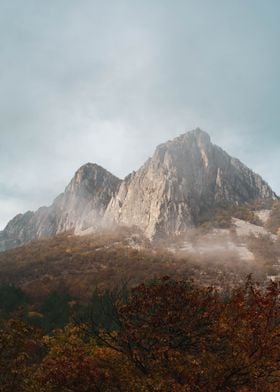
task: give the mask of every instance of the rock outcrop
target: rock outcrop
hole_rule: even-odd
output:
[[[238,160],[230,156],[219,147],[211,143],[210,136],[199,128],[158,146],[153,156],[137,171],[130,174],[122,181],[96,164],[87,164],[81,167],[63,193],[57,197],[51,207],[42,207],[38,211],[21,214],[12,219],[0,235],[0,249],[3,250],[21,245],[31,240],[47,237],[70,230],[79,233],[95,228],[102,223],[129,226],[138,226],[148,238],[154,238],[179,233],[195,225],[201,216],[215,205],[244,203],[257,199],[276,199],[276,195],[262,178],[253,172]]]
[[[110,202],[106,211],[105,216],[108,220],[112,220],[118,224],[135,225],[141,228],[148,237],[152,238],[159,236],[179,233],[196,224],[200,216],[215,205],[228,204],[238,204],[251,201],[255,199],[273,199],[277,197],[265,181],[261,177],[250,170],[238,160],[229,156],[226,152],[217,146],[212,144],[209,135],[200,129],[196,129],[158,146],[153,156],[141,168],[124,179],[117,194]]]

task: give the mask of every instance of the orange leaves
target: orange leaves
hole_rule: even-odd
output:
[[[30,366],[37,358],[39,346],[38,338],[35,330],[27,326],[22,322],[18,320],[10,320],[5,322],[0,332],[0,376],[1,381],[0,386],[0,391],[3,392],[17,391],[23,385],[24,381],[28,376],[30,372]]]
[[[69,326],[62,330],[56,331],[53,337],[49,337],[45,338],[45,342],[48,353],[40,365],[36,373],[36,379],[41,386],[47,385],[49,391],[53,391],[62,390],[76,392],[99,391],[102,385],[110,379],[110,373],[108,369],[102,365],[95,353],[95,347],[92,342],[84,342],[82,329],[73,326]]]
[[[0,361],[3,381],[0,387],[1,392],[15,391],[30,392],[143,392],[147,391],[156,392],[243,392],[262,391],[275,392],[279,390],[280,360],[280,288],[279,284],[271,283],[266,289],[256,285],[249,279],[245,286],[224,297],[211,289],[195,287],[192,283],[165,278],[146,285],[142,284],[131,291],[130,296],[123,301],[112,304],[115,330],[102,325],[102,329],[91,328],[87,325],[69,325],[61,330],[53,331],[52,335],[43,337],[43,347],[34,331],[17,321],[10,321],[0,332]],[[38,347],[42,356],[38,355]]]
[[[212,289],[199,288],[187,283],[164,278],[149,285],[141,285],[133,290],[127,304],[118,308],[118,315],[121,328],[114,343],[115,349],[126,354],[128,358],[146,378],[160,373],[163,379],[178,387],[182,385],[195,391],[235,391],[244,386],[257,390],[257,385],[266,385],[277,381],[275,370],[280,359],[279,322],[280,318],[279,301],[280,287],[272,283],[266,290],[255,285],[249,279],[246,286],[234,292],[226,302]]]

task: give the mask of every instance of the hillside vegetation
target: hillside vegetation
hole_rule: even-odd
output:
[[[272,235],[250,235],[239,238],[233,226],[228,229],[202,227],[190,230],[187,235],[152,244],[135,228],[120,228],[79,237],[67,232],[49,239],[31,242],[20,248],[0,253],[0,392],[138,392],[227,392],[279,392],[280,360],[279,322],[280,316],[279,302],[280,290],[279,283],[267,281],[267,274],[277,275],[280,256],[280,239]],[[236,251],[236,247],[249,249],[254,260],[243,260]],[[252,215],[246,209],[237,209],[239,218]],[[191,243],[193,254],[185,251]],[[275,219],[274,209],[269,219]],[[251,272],[259,283],[254,283]]]
[[[218,252],[197,253],[189,255],[179,251],[179,243],[171,253],[166,243],[153,246],[138,232],[131,229],[122,228],[117,231],[111,232],[100,232],[93,235],[80,237],[69,234],[59,235],[50,239],[32,242],[20,248],[0,253],[0,283],[9,283],[20,287],[29,295],[39,301],[58,288],[64,287],[77,298],[87,299],[93,287],[106,288],[111,288],[125,281],[132,286],[144,281],[166,275],[177,278],[191,278],[203,285],[213,285],[219,288],[237,285],[243,282],[249,273],[254,272],[256,279],[265,279],[265,273],[262,262],[254,265],[241,261],[239,255],[228,248]],[[191,235],[200,236],[199,232]]]
[[[248,279],[246,284],[232,291],[219,293],[210,287],[204,288],[194,285],[191,281],[163,278],[146,284],[142,284],[132,290],[101,292],[95,296],[84,312],[74,310],[68,324],[45,333],[41,328],[35,327],[15,315],[11,318],[0,321],[0,350],[1,392],[134,392],[186,392],[279,392],[280,358],[280,310],[279,305],[280,285],[272,282],[264,289]],[[43,309],[47,313],[51,303]]]

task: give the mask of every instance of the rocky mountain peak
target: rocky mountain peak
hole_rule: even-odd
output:
[[[197,156],[200,156],[202,161],[207,168],[208,164],[208,154],[211,149],[211,139],[209,135],[205,132],[198,128],[192,131],[187,132],[179,136],[172,140],[162,144],[157,147],[154,155],[152,159],[157,160],[164,164],[169,164],[167,165],[177,167],[181,166],[180,159],[182,162],[189,157],[192,159],[197,159]]]
[[[73,179],[73,182],[78,184],[82,182],[83,180],[94,177],[100,172],[106,172],[106,170],[100,166],[94,163],[87,163],[83,165],[75,172]]]
[[[209,134],[199,128],[193,129],[195,130],[185,132],[185,133],[178,137],[174,139],[174,141],[178,140],[179,142],[184,143],[184,142],[189,143],[196,143],[200,146],[205,146],[210,144],[211,142],[211,138]]]
[[[73,179],[74,181],[75,179],[78,183],[80,179],[82,179],[96,177],[99,173],[105,175],[110,174],[108,171],[101,166],[95,163],[92,163],[88,162],[80,167],[75,173]]]
[[[200,148],[204,148],[210,145],[211,143],[211,139],[209,134],[199,128],[184,133],[173,139],[161,144],[157,146],[156,151],[172,149],[181,148],[185,146],[192,146],[192,147],[196,146]]]
[[[257,175],[240,162],[212,143],[209,134],[197,128],[158,146],[153,156],[136,172],[124,180],[116,194],[109,204],[105,216],[117,223],[127,225],[135,225],[139,227],[151,238],[158,236],[179,233],[196,224],[202,214],[208,209],[212,208],[216,205],[225,203],[232,204],[244,203],[259,198],[275,198],[275,195],[268,185]]]
[[[97,164],[87,163],[78,169],[64,192],[57,197],[51,206],[39,208],[36,212],[30,212],[18,215],[10,221],[0,236],[0,250],[3,250],[21,245],[31,240],[52,236],[59,233],[71,230],[71,231],[80,232],[90,227],[93,228],[99,225],[110,200],[119,187],[121,180]]]
[[[50,207],[42,207],[37,211],[19,215],[12,220],[0,235],[0,250],[17,246],[34,239],[51,236],[69,230],[80,233],[88,229],[92,230],[102,224],[112,223],[127,226],[137,226],[150,238],[178,234],[197,224],[203,214],[217,205],[246,203],[257,199],[273,199],[277,197],[265,181],[238,160],[230,156],[220,148],[212,143],[209,135],[198,127],[158,146],[152,157],[148,159],[140,169],[130,174],[122,181],[97,164],[88,163],[79,168],[63,193],[57,197]]]
[[[79,168],[74,175],[74,177],[66,188],[64,193],[70,193],[84,191],[91,193],[102,187],[109,187],[113,186],[114,187],[117,182],[118,184],[120,180],[105,169],[95,163],[87,163]]]

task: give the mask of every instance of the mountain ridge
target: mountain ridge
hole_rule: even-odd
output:
[[[79,168],[63,193],[59,195],[49,207],[41,207],[36,211],[18,215],[12,219],[0,234],[0,249],[4,250],[19,246],[31,240],[48,237],[71,230],[78,234],[106,225],[138,226],[149,239],[169,235],[178,234],[195,225],[204,211],[220,203],[239,204],[258,199],[277,199],[276,195],[265,181],[236,158],[232,157],[219,147],[213,144],[209,135],[198,128],[157,146],[153,155],[138,169],[121,180],[96,163],[88,163]]]

